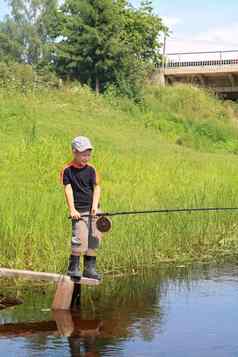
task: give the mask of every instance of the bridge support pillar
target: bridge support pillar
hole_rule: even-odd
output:
[[[235,87],[235,79],[233,74],[231,72],[229,75],[228,73],[229,82],[230,80],[231,87]]]
[[[206,86],[205,79],[202,75],[197,75],[198,78],[200,82],[201,86],[205,87]]]
[[[166,83],[165,76],[163,71],[158,70],[154,72],[151,77],[151,82],[155,84],[157,84],[163,87],[164,85],[165,87]]]

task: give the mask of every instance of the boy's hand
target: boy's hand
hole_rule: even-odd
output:
[[[91,213],[92,216],[96,216],[97,212],[97,208],[93,207],[92,206]]]
[[[80,214],[76,209],[72,209],[70,212],[70,217],[75,220],[79,220],[81,218]]]

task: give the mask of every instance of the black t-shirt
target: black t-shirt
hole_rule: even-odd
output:
[[[75,208],[81,212],[90,210],[92,206],[93,198],[94,185],[98,184],[99,182],[98,176],[94,167],[88,164],[82,167],[79,167],[73,163],[70,163],[63,169],[62,174],[62,184],[66,185],[70,184],[73,190],[74,202]]]

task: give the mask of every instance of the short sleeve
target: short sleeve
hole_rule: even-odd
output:
[[[65,185],[71,184],[71,182],[68,168],[64,169],[63,169],[61,173],[61,182],[64,186]]]
[[[93,185],[97,185],[101,182],[100,181],[99,175],[96,169],[94,168],[92,168],[92,179]]]

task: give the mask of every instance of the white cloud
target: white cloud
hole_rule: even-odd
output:
[[[166,53],[182,52],[216,51],[229,50],[234,50],[238,49],[238,44],[236,40],[234,40],[238,38],[238,23],[233,23],[226,27],[220,27],[209,29],[206,31],[191,35],[177,37],[175,30],[173,33],[167,40]],[[238,58],[238,51],[237,53],[225,55],[223,58]],[[215,55],[206,55],[206,58],[214,58]],[[215,58],[218,58],[218,54]],[[192,59],[191,57],[188,58]]]
[[[164,24],[170,28],[173,28],[175,26],[183,23],[182,19],[177,17],[161,16],[162,19]]]

